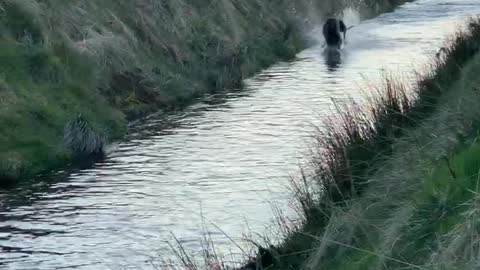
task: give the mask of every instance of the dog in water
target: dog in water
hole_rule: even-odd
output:
[[[325,39],[326,44],[328,48],[333,48],[340,49],[342,44],[344,41],[346,37],[347,28],[343,20],[334,18],[330,18],[328,19],[327,19],[323,26],[322,32]],[[343,39],[342,36],[342,32],[343,34]]]
[[[331,71],[335,70],[341,63],[342,59],[342,55],[340,50],[344,41],[345,43],[346,33],[348,29],[343,20],[334,18],[328,18],[324,23],[322,31],[324,38],[326,47],[323,52],[325,58],[325,62],[328,67]]]

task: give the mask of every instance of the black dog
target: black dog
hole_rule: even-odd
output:
[[[328,47],[337,47],[339,50],[346,36],[347,28],[345,24],[342,20],[333,18],[328,18],[330,19],[327,19],[323,26],[323,28],[322,32],[324,36],[326,43]],[[343,33],[343,40],[341,34],[341,33]]]

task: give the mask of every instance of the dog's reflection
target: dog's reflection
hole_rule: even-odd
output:
[[[341,50],[335,47],[334,47],[326,46],[323,51],[323,55],[325,59],[325,62],[329,70],[332,71],[336,70],[340,65],[342,62],[342,55]]]

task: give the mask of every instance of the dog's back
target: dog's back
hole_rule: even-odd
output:
[[[327,19],[323,26],[323,33],[326,43],[329,47],[333,46],[340,47],[340,46],[342,42],[342,38],[340,32],[346,32],[346,27],[343,21],[332,18],[328,18],[330,19]]]

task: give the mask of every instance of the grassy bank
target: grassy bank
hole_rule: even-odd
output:
[[[459,34],[453,42],[432,66],[432,71],[420,77],[412,94],[400,81],[389,78],[379,91],[380,95],[372,101],[369,112],[365,112],[354,105],[340,111],[340,121],[332,121],[318,137],[317,152],[312,161],[315,177],[292,182],[305,221],[299,227],[286,229],[286,241],[274,248],[273,254],[277,254],[274,268],[284,269],[472,269],[478,266],[478,190],[480,186],[480,147],[478,141],[480,125],[480,110],[477,104],[480,100],[480,53],[480,19],[474,19],[468,25],[468,29]]]
[[[68,1],[50,0],[0,0],[0,186],[31,177],[93,154],[101,153],[103,144],[121,137],[125,132],[128,121],[154,111],[180,108],[203,94],[225,89],[239,88],[243,79],[279,60],[290,59],[301,49],[309,44],[304,32],[326,14],[352,4],[362,9],[378,13],[403,0],[358,2],[352,1],[289,1],[185,0],[153,1],[137,0],[133,1],[89,0]]]

